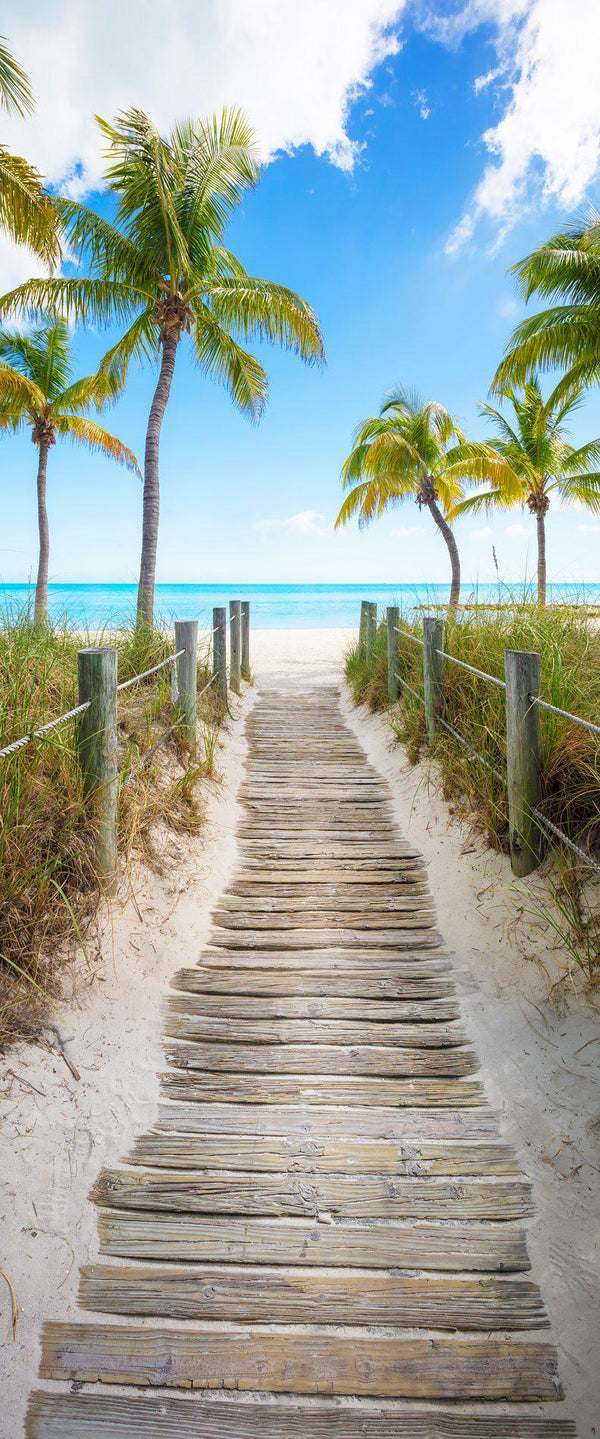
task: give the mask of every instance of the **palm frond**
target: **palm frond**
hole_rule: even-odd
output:
[[[140,285],[151,294],[156,284],[156,273],[138,247],[115,225],[78,201],[60,197],[55,203],[69,243],[69,247],[79,262],[85,259],[91,278],[126,281]]]
[[[260,419],[268,394],[268,381],[265,371],[257,359],[242,348],[225,327],[221,326],[207,307],[196,301],[194,308],[196,321],[193,334],[196,359],[203,369],[225,387],[238,408],[255,420]]]
[[[267,340],[293,350],[309,363],[324,361],[323,342],[317,319],[309,305],[298,295],[282,285],[252,277],[232,278],[211,283],[205,298],[219,323],[228,327],[234,326],[244,340],[255,339]]]
[[[57,212],[52,201],[43,188],[41,178],[36,169],[23,158],[13,153],[0,143],[0,227],[6,230],[12,240],[29,248],[50,268],[59,260],[61,252],[59,237]]]
[[[183,167],[184,175],[180,205],[181,225],[185,234],[194,266],[201,262],[203,251],[202,237],[208,233],[214,240],[220,238],[245,189],[256,184],[260,173],[259,159],[254,132],[241,109],[224,107],[220,115],[204,121],[190,121],[175,128],[172,135],[172,145]]]
[[[48,279],[36,278],[28,280],[0,299],[0,313],[9,314],[13,312],[33,317],[47,314],[62,315],[68,320],[83,325],[87,323],[103,327],[111,323],[128,323],[140,306],[152,301],[153,297],[138,288],[119,281],[73,277],[53,277]]]
[[[99,369],[105,373],[111,390],[114,395],[121,392],[125,384],[130,364],[157,359],[159,354],[159,334],[153,318],[152,308],[149,307],[138,316],[116,344],[104,355]]]
[[[104,454],[122,464],[134,472],[141,478],[141,472],[133,452],[116,437],[92,420],[76,415],[61,414],[56,417],[56,428],[58,433],[86,446],[91,451]]]
[[[590,472],[588,473],[566,476],[564,475],[557,479],[554,486],[566,501],[576,501],[583,504],[594,513],[600,513],[600,472]]]
[[[4,37],[0,37],[0,108],[22,117],[33,112],[35,106],[29,78],[9,49]]]
[[[181,173],[172,147],[145,113],[139,109],[133,108],[117,115],[112,124],[98,116],[97,121],[107,143],[106,156],[108,162],[105,174],[109,186],[118,198],[116,223],[159,273],[168,276],[175,290],[179,287],[179,276],[187,273],[190,267],[189,249],[178,216],[177,196],[181,185]]]

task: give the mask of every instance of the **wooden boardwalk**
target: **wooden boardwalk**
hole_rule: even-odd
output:
[[[80,1301],[86,1320],[45,1325],[40,1376],[51,1384],[30,1399],[28,1439],[257,1439],[417,1439],[565,1439],[576,1431],[556,1415],[561,1389],[541,1295],[530,1277],[523,1221],[532,1212],[529,1188],[487,1102],[455,997],[451,965],[438,931],[423,861],[395,828],[388,790],[341,717],[337,690],[325,685],[303,691],[263,691],[247,723],[250,745],[236,871],[215,912],[210,944],[198,964],[177,974],[166,1012],[166,1061],[159,1118],[119,1168],[101,1173],[94,1188],[103,1261],[81,1270]]]

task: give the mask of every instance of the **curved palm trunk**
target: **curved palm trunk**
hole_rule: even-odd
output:
[[[159,376],[150,411],[146,436],[144,470],[142,547],[137,607],[137,624],[153,624],[153,612],[160,498],[159,465],[159,445],[162,422],[170,392],[179,337],[179,333],[172,329],[165,332],[162,339],[162,355]]]
[[[537,561],[537,599],[538,605],[544,607],[546,603],[546,548],[545,513],[538,513],[536,517],[538,558]]]
[[[38,526],[39,538],[39,555],[34,608],[34,623],[38,625],[47,623],[49,544],[49,531],[46,501],[46,479],[49,444],[42,441],[39,445],[39,456],[37,481]]]
[[[455,614],[458,605],[460,594],[461,575],[459,554],[456,542],[451,526],[444,518],[435,500],[428,498],[426,504],[446,544],[450,557],[452,577],[448,614]]]

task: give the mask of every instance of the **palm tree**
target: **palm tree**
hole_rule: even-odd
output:
[[[459,426],[442,405],[434,401],[424,403],[421,397],[400,387],[388,395],[378,416],[366,420],[355,431],[353,448],[342,469],[343,486],[349,491],[335,523],[337,529],[358,514],[361,528],[388,508],[410,498],[429,511],[448,549],[452,574],[449,613],[456,611],[460,593],[460,563],[457,545],[449,520],[462,495],[461,481],[456,472],[456,463],[465,442]]]
[[[58,217],[55,207],[43,187],[40,175],[23,157],[14,154],[0,141],[0,225],[16,243],[27,245],[50,267],[60,258],[60,246],[58,236]],[[8,49],[5,40],[0,36],[0,109],[23,117],[34,109],[34,104],[28,78]]]
[[[600,437],[576,449],[565,438],[565,422],[581,402],[581,392],[565,392],[564,377],[557,385],[547,400],[543,399],[538,379],[533,377],[519,394],[509,388],[506,395],[513,407],[514,417],[512,425],[499,410],[488,404],[480,406],[483,415],[491,421],[495,439],[489,444],[470,444],[471,479],[489,477],[490,450],[497,458],[495,486],[464,500],[456,508],[456,513],[498,506],[504,508],[519,504],[526,506],[536,519],[538,560],[537,565],[538,605],[546,603],[546,540],[545,521],[552,493],[557,492],[565,501],[580,501],[595,512],[600,512],[600,472],[591,467],[600,463]]]
[[[117,117],[113,125],[99,121],[109,146],[106,179],[118,202],[114,224],[74,201],[60,201],[59,210],[74,253],[89,263],[89,277],[29,281],[2,301],[3,306],[29,311],[56,305],[67,318],[103,324],[116,321],[129,327],[105,358],[105,367],[113,382],[122,384],[131,359],[152,359],[159,364],[159,375],[149,414],[145,450],[142,548],[137,621],[152,624],[159,513],[159,441],[179,345],[188,333],[200,368],[225,384],[234,402],[253,419],[259,418],[267,396],[267,376],[260,362],[239,343],[256,336],[292,348],[307,362],[323,360],[322,338],[313,311],[297,294],[278,284],[249,276],[236,256],[222,245],[226,224],[246,188],[257,182],[259,168],[253,135],[241,111],[224,109],[219,119],[181,124],[165,140],[144,113],[134,109]]]
[[[5,328],[0,331],[0,430],[15,432],[29,426],[32,439],[38,450],[37,492],[39,537],[39,556],[34,613],[35,623],[46,621],[49,550],[49,533],[46,500],[46,480],[48,455],[58,436],[67,437],[93,451],[102,452],[140,474],[135,457],[123,443],[83,413],[92,405],[99,409],[111,396],[105,373],[100,373],[71,382],[70,343],[68,328],[63,320],[51,320],[28,334]]]
[[[521,385],[537,372],[553,368],[565,369],[562,394],[600,380],[600,213],[591,211],[587,222],[555,236],[513,267],[527,300],[535,293],[554,302],[551,307],[524,320],[515,330],[493,381],[493,391],[501,395],[509,387]]]

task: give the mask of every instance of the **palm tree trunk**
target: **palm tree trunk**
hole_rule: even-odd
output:
[[[49,545],[49,531],[46,501],[46,480],[49,445],[42,441],[39,445],[39,458],[37,480],[38,523],[39,541],[39,555],[34,608],[34,624],[39,625],[46,624],[47,620]]]
[[[546,545],[545,522],[545,514],[541,513],[537,513],[536,517],[538,557],[537,564],[537,587],[538,591],[537,598],[539,606],[544,607],[546,603]]]
[[[456,542],[451,526],[444,518],[434,499],[426,499],[427,506],[446,544],[449,554],[452,574],[450,598],[448,609],[448,615],[456,613],[460,595],[461,574],[459,554]]]
[[[162,355],[159,376],[150,411],[146,437],[144,471],[142,547],[137,607],[137,625],[153,624],[153,611],[160,500],[159,461],[159,445],[162,422],[169,396],[174,369],[179,333],[176,329],[165,330],[162,340]]]

